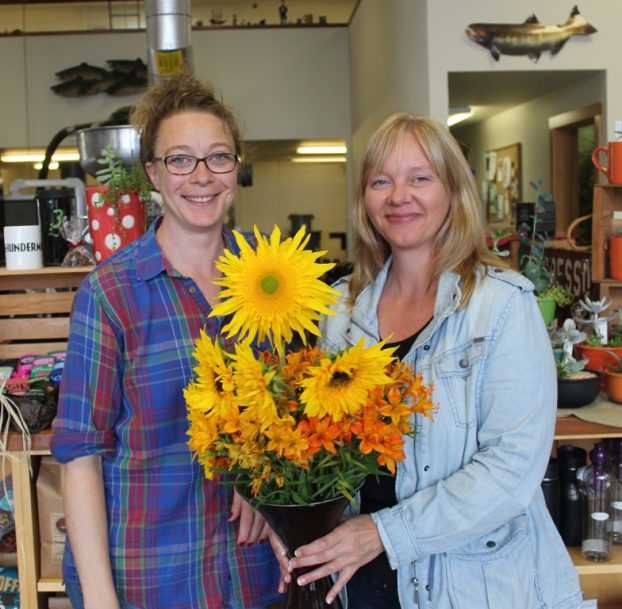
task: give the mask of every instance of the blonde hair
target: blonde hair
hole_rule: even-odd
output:
[[[377,275],[391,253],[389,244],[378,232],[370,221],[365,208],[365,194],[370,176],[380,172],[394,148],[402,144],[406,135],[412,135],[417,141],[450,197],[449,211],[435,238],[432,272],[432,279],[438,278],[442,272],[453,271],[459,274],[462,280],[462,307],[468,302],[475,286],[478,272],[485,266],[504,266],[498,257],[488,250],[480,211],[479,198],[471,170],[457,142],[446,128],[430,118],[403,112],[390,115],[370,138],[361,158],[353,199],[353,220],[355,231],[355,259],[353,275],[350,285],[350,304]]]

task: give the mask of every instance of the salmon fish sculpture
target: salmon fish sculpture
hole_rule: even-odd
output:
[[[473,23],[468,26],[466,33],[470,39],[489,50],[495,60],[498,61],[501,54],[508,55],[527,55],[532,61],[537,62],[542,52],[550,51],[552,55],[556,55],[571,36],[588,35],[598,31],[591,24],[586,21],[575,6],[566,22],[561,25],[542,25],[533,13],[523,24],[512,24]]]

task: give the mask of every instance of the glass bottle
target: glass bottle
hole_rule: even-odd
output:
[[[603,443],[597,443],[589,453],[591,464],[581,469],[577,474],[580,485],[580,489],[585,499],[585,512],[581,553],[584,559],[595,561],[604,561],[609,560],[611,551],[611,532],[612,526],[611,509],[612,493],[614,489],[614,480],[609,463],[609,456]]]
[[[587,464],[587,452],[582,448],[567,444],[558,447],[557,454],[559,470],[560,488],[559,531],[565,545],[573,547],[581,546],[583,531],[583,503],[578,484],[577,471]]]
[[[614,455],[611,460],[614,477],[614,489],[611,506],[612,508],[612,542],[618,545],[622,545],[622,439],[617,439],[612,442],[612,455]]]

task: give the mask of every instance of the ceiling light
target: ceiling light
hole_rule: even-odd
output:
[[[447,125],[452,126],[460,122],[465,120],[473,115],[473,110],[468,105],[467,107],[455,108],[449,108],[449,116],[447,120]]]
[[[346,163],[346,156],[309,156],[307,157],[293,157],[291,162],[302,163]]]
[[[0,162],[5,163],[30,163],[43,162],[45,155],[45,151],[41,150],[7,150],[0,154]],[[77,150],[66,150],[64,151],[58,151],[53,154],[52,161],[56,162],[71,161],[79,161],[79,154]]]
[[[296,152],[298,154],[311,154],[309,155],[318,154],[339,154],[344,155],[347,151],[347,147],[342,144],[304,144],[297,147]]]
[[[57,170],[59,167],[59,163],[57,162],[50,162],[48,168],[50,170]],[[33,164],[33,168],[38,171],[42,169],[43,165],[43,163],[41,162],[37,162]]]

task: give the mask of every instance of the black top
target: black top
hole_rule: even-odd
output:
[[[395,476],[391,475],[385,467],[381,469],[389,475],[367,477],[360,491],[360,513],[365,514],[372,513],[397,504],[397,500],[395,488]],[[370,562],[362,566],[358,571],[366,576],[383,582],[393,584],[397,575],[390,567],[386,553],[384,552]],[[402,360],[407,355],[418,336],[429,323],[429,320],[421,329],[411,336],[397,342],[387,343],[386,347],[396,347],[395,356]]]

